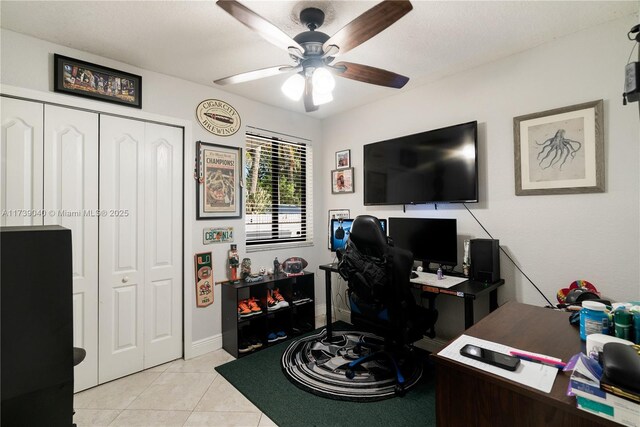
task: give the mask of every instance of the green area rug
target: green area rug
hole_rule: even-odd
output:
[[[280,363],[282,354],[291,342],[288,341],[220,366],[215,369],[264,413],[279,426],[435,426],[435,371],[432,365],[427,361],[422,380],[403,397],[396,397],[382,401],[361,403],[328,399],[317,396],[299,389],[286,378],[282,371]]]

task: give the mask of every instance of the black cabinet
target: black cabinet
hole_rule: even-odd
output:
[[[297,276],[264,276],[262,281],[249,283],[244,281],[234,284],[226,283],[222,285],[222,316],[223,348],[236,358],[255,352],[314,329],[315,316],[314,277],[313,273],[306,272]],[[276,289],[286,302],[270,308],[268,302],[269,293],[273,294]],[[250,313],[241,314],[238,308],[240,302],[252,299],[254,311]]]
[[[73,340],[71,231],[58,226],[35,226],[31,227],[0,227],[1,339],[1,426],[68,426],[72,425],[73,405]]]

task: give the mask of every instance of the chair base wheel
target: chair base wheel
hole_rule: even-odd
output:
[[[351,369],[347,369],[345,372],[345,376],[349,379],[353,379],[355,376],[355,372]]]
[[[394,388],[394,391],[397,396],[402,397],[406,394],[406,391],[403,385],[399,384],[396,384]]]

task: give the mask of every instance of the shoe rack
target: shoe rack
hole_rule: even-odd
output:
[[[314,273],[306,272],[297,276],[287,276],[283,274],[276,276],[264,276],[262,281],[249,283],[244,281],[234,284],[227,283],[222,285],[222,322],[223,348],[236,358],[242,357],[270,347],[314,329],[315,315]],[[289,305],[273,311],[268,311],[267,294],[277,288]],[[238,311],[239,302],[250,298],[254,298],[263,312],[247,316],[241,316]],[[262,342],[261,347],[239,352],[241,341],[253,339]],[[288,338],[269,343],[268,338],[269,333],[284,332]],[[297,299],[302,295],[308,298],[301,302],[294,303],[294,293]]]

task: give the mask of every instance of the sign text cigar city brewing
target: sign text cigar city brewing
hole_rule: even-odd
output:
[[[241,121],[238,112],[230,105],[223,101],[212,99],[202,101],[197,107],[196,115],[199,122],[206,130],[213,134],[220,136],[230,136],[234,134],[239,130]]]

